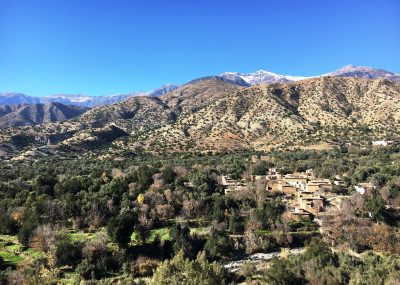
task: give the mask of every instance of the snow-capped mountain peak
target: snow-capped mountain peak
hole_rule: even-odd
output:
[[[357,66],[350,64],[349,64],[335,71],[331,72],[321,75],[322,76],[328,76],[349,77],[368,78],[372,79],[377,78],[382,78],[394,76],[395,74],[391,72],[381,69],[377,69],[365,66]]]
[[[308,77],[290,76],[286,75],[282,75],[267,71],[263,70],[258,70],[258,71],[251,73],[228,72],[223,73],[219,76],[236,81],[240,79],[252,85],[263,83],[287,82],[302,80]]]

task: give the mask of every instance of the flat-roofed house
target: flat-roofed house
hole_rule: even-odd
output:
[[[331,181],[328,179],[314,179],[316,180],[311,180],[307,182],[306,189],[307,191],[318,192],[331,192],[333,188]]]
[[[221,183],[223,186],[227,186],[234,185],[238,183],[238,181],[232,178],[231,175],[227,174],[229,175],[222,175],[221,178]]]
[[[324,204],[324,198],[312,191],[298,191],[298,204],[300,208],[313,214],[316,215],[322,210],[323,210]]]
[[[285,182],[290,185],[298,188],[305,191],[307,183],[308,179],[307,177],[299,175],[285,175],[284,180],[283,178],[284,182]]]
[[[289,212],[289,216],[294,220],[298,220],[298,221],[306,219],[309,219],[313,217],[313,214],[301,208],[296,207],[290,211]]]

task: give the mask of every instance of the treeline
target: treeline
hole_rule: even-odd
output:
[[[31,249],[45,254],[34,262],[7,273],[8,278],[16,284],[18,279],[34,280],[42,269],[49,273],[40,282],[62,278],[65,274],[65,268],[78,274],[80,279],[91,280],[121,276],[128,280],[151,275],[163,260],[172,258],[180,253],[179,258],[186,268],[191,268],[195,262],[217,274],[226,274],[222,268],[210,264],[214,261],[221,262],[240,255],[277,250],[282,247],[298,247],[319,234],[316,224],[310,221],[293,222],[289,219],[282,194],[268,193],[263,185],[255,183],[238,195],[225,196],[218,180],[221,174],[231,174],[238,179],[249,174],[263,174],[271,167],[276,167],[284,174],[313,168],[319,176],[329,178],[341,177],[346,185],[333,188],[336,192],[353,195],[343,215],[336,215],[336,220],[329,225],[323,239],[330,244],[345,245],[356,250],[379,250],[387,252],[399,252],[395,242],[387,243],[388,240],[397,241],[398,214],[386,206],[399,207],[400,184],[398,178],[400,173],[398,148],[390,148],[359,150],[341,148],[327,151],[305,151],[258,153],[181,155],[160,157],[134,157],[123,160],[86,158],[63,160],[49,158],[40,160],[4,163],[0,166],[0,234],[16,235],[26,251]],[[367,180],[376,186],[376,190],[362,197],[354,193],[353,185]],[[384,241],[366,240],[359,230],[361,223],[373,234],[385,229]],[[352,235],[339,230],[346,221],[354,221]],[[90,239],[80,239],[74,238],[73,232],[93,233]],[[298,276],[298,269],[290,269],[298,279],[310,280],[308,276]],[[238,277],[227,274],[223,279],[234,282]],[[166,230],[166,237],[154,233],[158,230]]]

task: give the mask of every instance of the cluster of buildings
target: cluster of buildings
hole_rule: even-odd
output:
[[[332,191],[334,186],[329,179],[325,179],[317,178],[314,171],[310,169],[304,172],[282,175],[275,168],[271,168],[266,175],[252,175],[240,180],[233,179],[229,175],[221,177],[221,184],[224,186],[226,195],[239,192],[249,188],[249,184],[257,182],[265,187],[265,191],[282,193],[287,196],[287,207],[292,218],[300,220],[304,218],[311,218],[317,216],[323,210],[327,203],[327,200],[335,196]],[[334,184],[338,185],[342,182],[336,179]]]

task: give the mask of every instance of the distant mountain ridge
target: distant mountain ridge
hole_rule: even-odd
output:
[[[76,117],[89,110],[89,108],[76,106],[66,105],[56,102],[50,102],[52,103],[40,104],[42,103],[33,104],[11,105],[6,105],[0,106],[0,128],[14,127],[48,123],[67,120]]]
[[[157,97],[174,90],[179,87],[172,84],[166,84],[151,91],[145,92],[137,92],[126,94],[118,94],[103,96],[91,96],[75,94],[57,94],[46,96],[37,97],[15,92],[5,93],[0,93],[0,105],[7,105],[30,104],[37,104],[39,103],[44,104],[48,103],[55,102],[61,103],[65,105],[71,105],[85,107],[95,107],[100,106],[109,105],[126,100],[130,97],[137,96],[150,96]]]
[[[400,81],[400,75],[386,70],[362,66],[346,65],[338,70],[320,75],[308,77],[300,76],[283,75],[263,70],[250,73],[230,72],[225,72],[219,75],[213,75],[194,79],[188,83],[192,83],[201,80],[206,80],[212,78],[242,86],[247,87],[259,84],[284,83],[288,83],[313,78],[332,76],[333,77],[348,77],[372,79],[386,79],[394,81]],[[179,86],[169,83],[148,92],[135,92],[127,94],[118,94],[103,96],[95,96],[64,94],[58,94],[40,97],[36,97],[14,92],[6,93],[0,93],[0,105],[7,105],[30,104],[57,102],[67,105],[72,105],[86,107],[96,107],[114,104],[135,96],[141,96],[158,97],[176,90]]]
[[[285,83],[298,81],[313,78],[324,77],[328,76],[337,77],[352,77],[357,78],[378,79],[378,78],[391,80],[394,81],[400,81],[400,74],[396,74],[383,69],[377,69],[369,67],[361,66],[355,66],[350,64],[343,67],[335,71],[320,75],[316,76],[307,77],[301,76],[297,76],[283,75],[274,73],[267,71],[261,70],[251,73],[229,72],[222,73],[220,76],[233,81],[244,81],[250,85],[253,85],[265,83]]]
[[[41,155],[47,155],[47,151],[54,153],[73,153],[83,154],[89,151],[109,153],[125,151],[159,153],[194,151],[266,150],[276,148],[304,147],[308,148],[321,147],[350,143],[369,142],[382,139],[394,140],[400,138],[400,83],[382,78],[374,79],[326,75],[304,80],[266,84],[259,84],[249,87],[215,76],[197,79],[161,96],[133,96],[122,102],[93,108],[75,119],[32,126],[0,129],[0,158],[25,157]],[[0,108],[0,112],[6,113],[13,111],[8,108]]]

